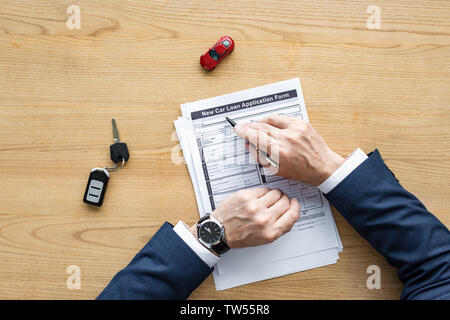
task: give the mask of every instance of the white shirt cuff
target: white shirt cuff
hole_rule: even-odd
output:
[[[318,187],[322,193],[327,194],[332,190],[341,182],[352,172],[365,160],[368,158],[366,154],[359,148],[358,148],[349,155],[344,163],[327,179],[321,184]]]
[[[218,262],[220,258],[212,253],[199,242],[196,238],[191,232],[188,226],[183,222],[179,221],[173,229],[183,240],[199,257],[203,261],[211,268]]]

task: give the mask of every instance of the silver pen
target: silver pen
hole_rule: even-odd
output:
[[[277,168],[279,168],[279,164],[270,157],[267,152],[264,151],[260,149],[252,143],[249,140],[248,143],[254,147],[262,157],[274,167]],[[233,120],[230,118],[226,116],[226,119],[234,129],[237,123]]]

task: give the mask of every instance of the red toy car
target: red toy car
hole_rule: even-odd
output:
[[[200,58],[200,64],[205,70],[210,71],[214,69],[218,64],[221,61],[234,50],[234,41],[228,36],[222,36],[218,42],[204,54]]]

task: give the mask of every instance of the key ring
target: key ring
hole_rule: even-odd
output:
[[[122,162],[120,167],[117,166],[117,164],[114,164],[114,165],[110,167],[106,166],[105,165],[104,170],[107,170],[109,172],[119,171],[123,167],[125,163],[125,159],[123,158],[122,157]]]

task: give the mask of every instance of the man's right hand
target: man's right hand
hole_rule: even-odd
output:
[[[322,138],[307,121],[290,117],[285,117],[277,115],[273,115],[269,117],[252,123],[235,126],[235,130],[238,135],[250,142],[269,154],[275,160],[279,162],[279,168],[269,168],[275,173],[281,176],[292,179],[309,183],[315,186],[319,185],[344,163],[345,159],[340,156],[331,150]],[[270,167],[269,163],[259,156],[254,147],[247,145],[254,158],[261,164],[266,167]]]

